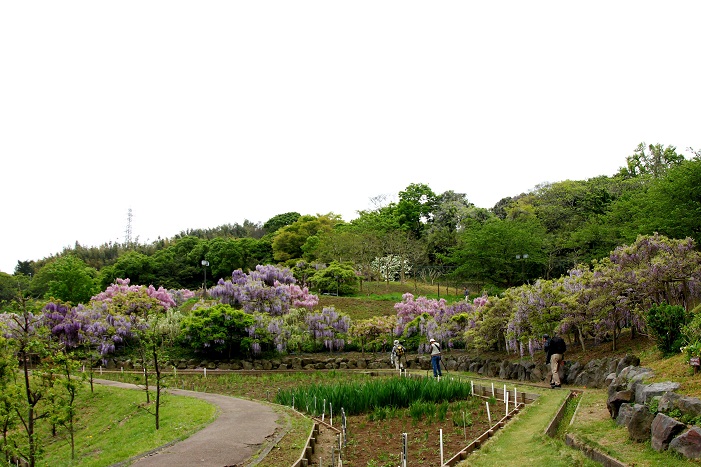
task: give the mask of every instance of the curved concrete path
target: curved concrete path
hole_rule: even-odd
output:
[[[204,466],[209,467],[224,467],[241,466],[265,445],[275,440],[276,429],[281,427],[276,423],[278,416],[269,405],[222,395],[175,389],[167,389],[170,394],[194,397],[207,401],[219,407],[220,414],[211,424],[182,441],[160,448],[135,460],[131,460],[123,464],[141,467],[163,466],[174,467]],[[142,389],[135,385],[106,380],[95,380],[96,383],[129,389]]]

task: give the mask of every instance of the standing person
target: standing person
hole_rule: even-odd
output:
[[[559,374],[559,368],[564,356],[566,349],[566,345],[563,339],[558,336],[549,337],[546,333],[543,337],[544,343],[544,349],[546,353],[546,364],[550,364],[551,368],[551,378],[550,385],[553,389],[562,387]]]
[[[434,377],[441,377],[442,375],[440,366],[441,356],[440,345],[435,339],[431,338],[429,342],[430,342],[431,356],[431,361]]]
[[[392,365],[394,365],[396,370],[400,370],[403,369],[403,364],[401,363],[401,359],[405,353],[405,348],[401,344],[399,340],[394,340],[393,347],[391,351],[390,359]]]

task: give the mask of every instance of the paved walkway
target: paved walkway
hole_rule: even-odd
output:
[[[241,466],[257,452],[265,448],[267,444],[275,442],[278,416],[269,405],[222,395],[175,389],[167,389],[171,394],[195,397],[209,402],[219,407],[220,415],[208,426],[184,440],[157,450],[127,464],[140,467],[166,466],[171,467],[189,467],[193,466],[214,467],[222,467]],[[137,390],[138,386],[106,380],[94,380],[100,384]]]

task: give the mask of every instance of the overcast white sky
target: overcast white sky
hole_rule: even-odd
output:
[[[350,1],[87,1],[0,2],[0,121],[1,189],[0,271],[12,273],[18,260],[39,260],[77,242],[87,246],[124,240],[128,209],[133,209],[132,235],[144,243],[191,228],[206,228],[228,223],[264,222],[276,214],[292,211],[308,214],[335,212],[347,220],[371,206],[369,198],[382,194],[395,195],[412,183],[426,183],[438,194],[450,189],[464,194],[479,207],[491,208],[499,199],[528,191],[541,183],[614,174],[640,142],[673,145],[688,158],[687,147],[701,148],[701,102],[698,22],[701,17],[701,1],[482,2]]]

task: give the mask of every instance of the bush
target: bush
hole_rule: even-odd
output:
[[[688,323],[688,316],[684,308],[680,306],[674,306],[664,303],[651,307],[647,314],[647,326],[652,336],[655,340],[658,348],[664,355],[669,355],[678,352],[684,342],[684,337],[682,333],[682,328]]]

